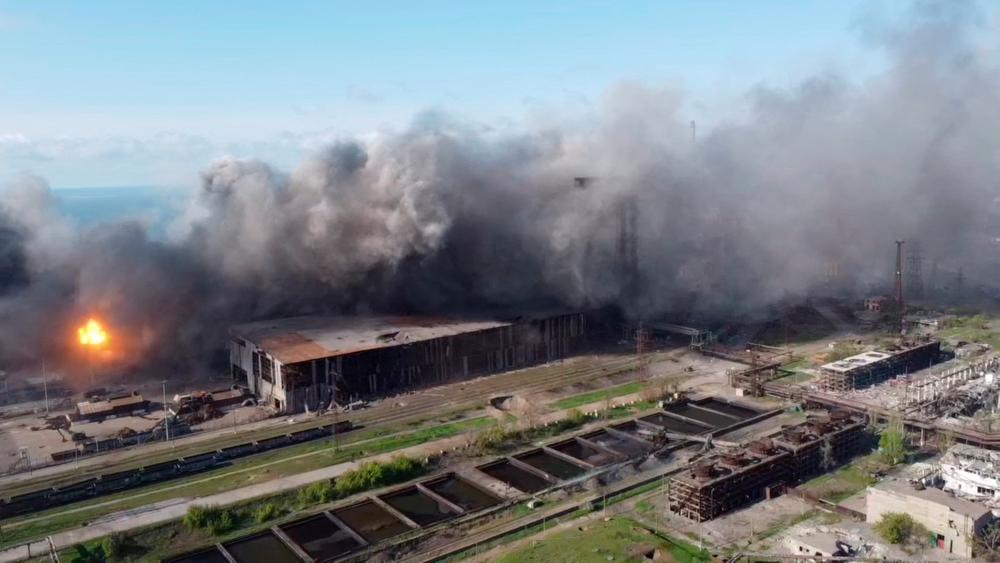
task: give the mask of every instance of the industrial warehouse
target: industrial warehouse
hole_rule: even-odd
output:
[[[586,339],[586,321],[583,313],[568,313],[552,316],[508,321],[407,317],[302,317],[257,322],[233,327],[230,354],[234,379],[246,383],[259,399],[279,412],[290,413],[319,409],[359,397],[379,397],[409,389],[549,362],[580,351]]]

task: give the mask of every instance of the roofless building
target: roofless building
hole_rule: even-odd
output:
[[[230,354],[233,377],[245,383],[259,398],[280,412],[291,413],[328,406],[334,400],[343,404],[351,397],[377,397],[415,388],[543,363],[565,357],[578,351],[583,343],[586,327],[583,313],[570,313],[510,321],[456,319],[432,317],[351,317],[313,316],[254,322],[234,327],[231,331]]]

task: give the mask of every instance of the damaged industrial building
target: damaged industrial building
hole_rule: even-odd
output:
[[[319,409],[360,397],[377,397],[425,386],[544,363],[565,357],[582,350],[587,334],[587,322],[583,313],[565,313],[505,321],[418,317],[335,317],[313,316],[255,322],[234,327],[230,344],[231,369],[235,380],[246,384],[260,401],[284,414]]]
[[[879,351],[873,350],[822,365],[820,385],[823,389],[834,391],[848,391],[871,386],[885,381],[897,375],[925,369],[938,362],[941,354],[939,341],[923,341],[919,342],[904,343],[892,350]]]
[[[865,424],[862,419],[843,411],[833,411],[827,416],[816,416],[799,425],[784,428],[779,432],[751,443],[748,448],[735,451],[717,451],[691,463],[688,470],[672,476],[670,480],[669,497],[669,511],[698,522],[709,520],[751,503],[778,495],[787,486],[793,485],[804,478],[829,469],[861,452],[864,447]]]

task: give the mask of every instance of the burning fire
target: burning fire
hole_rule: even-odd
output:
[[[85,346],[90,346],[97,347],[106,343],[108,339],[108,334],[98,321],[91,317],[83,327],[78,328],[78,334],[80,343]]]

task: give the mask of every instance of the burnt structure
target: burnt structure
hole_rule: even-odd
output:
[[[74,414],[76,420],[90,422],[98,422],[107,418],[146,413],[149,409],[149,402],[138,391],[128,394],[111,396],[105,399],[100,398],[78,403]]]
[[[821,375],[819,383],[824,390],[833,391],[848,391],[866,387],[883,382],[895,376],[927,368],[939,361],[941,353],[939,340],[922,342],[904,343],[899,349],[887,351],[871,351],[856,355],[823,365],[820,369]]]
[[[539,364],[568,356],[580,350],[585,341],[586,323],[582,312],[511,321],[467,320],[421,317],[302,317],[252,323],[232,328],[230,354],[233,378],[245,383],[260,400],[285,413],[324,408],[353,398],[377,397],[409,389]]]
[[[783,488],[843,462],[860,452],[864,444],[865,426],[863,420],[841,411],[835,411],[826,416],[809,417],[805,423],[783,429],[778,433],[751,443],[744,449],[714,453],[691,463],[688,469],[671,477],[669,489],[669,511],[699,522],[710,520],[735,509],[780,493]]]

